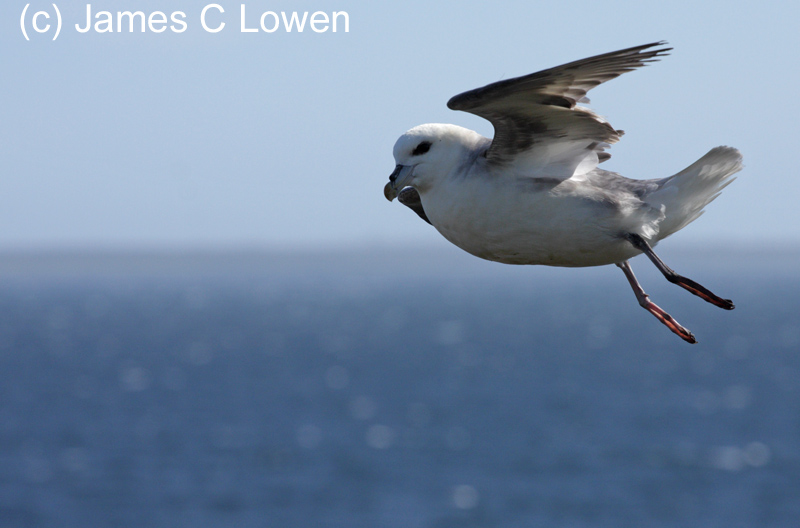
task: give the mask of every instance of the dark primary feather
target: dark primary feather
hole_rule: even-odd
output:
[[[588,91],[602,83],[657,60],[672,48],[649,49],[667,44],[662,41],[595,56],[520,77],[501,81],[457,95],[448,102],[449,109],[466,111],[490,120],[496,131],[486,158],[500,164],[511,159],[521,152],[535,147],[537,143],[555,139],[586,140],[597,143],[587,147],[597,151],[603,161],[609,157],[602,150],[604,146],[617,142],[622,133],[590,111],[575,105],[584,100]]]

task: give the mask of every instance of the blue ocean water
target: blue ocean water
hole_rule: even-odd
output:
[[[720,310],[667,283],[643,258],[633,259],[634,268],[651,297],[698,336],[698,345],[686,345],[638,306],[621,272],[613,267],[577,270],[501,266],[451,252],[374,251],[365,253],[247,254],[25,254],[0,256],[0,526],[7,527],[457,527],[795,527],[800,521],[800,280],[798,252],[660,251],[669,265],[738,304],[733,313]]]

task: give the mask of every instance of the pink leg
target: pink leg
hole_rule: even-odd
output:
[[[626,237],[634,246],[645,254],[671,283],[676,284],[706,301],[714,305],[727,310],[733,310],[735,307],[731,300],[721,298],[706,288],[692,280],[678,274],[664,263],[655,253],[651,247],[641,236],[634,234],[630,234]]]
[[[652,314],[673,332],[686,341],[693,344],[697,342],[692,333],[681,325],[670,315],[654,303],[649,300],[649,296],[646,294],[636,278],[627,260],[622,262],[615,264],[622,269],[632,288],[640,305]]]

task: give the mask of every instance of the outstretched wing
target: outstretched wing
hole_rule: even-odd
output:
[[[589,90],[624,73],[657,60],[672,48],[663,47],[666,43],[662,41],[595,56],[524,76],[497,82],[453,97],[447,104],[450,109],[467,111],[491,121],[495,131],[492,143],[485,156],[493,164],[521,164],[541,175],[564,179],[587,172],[609,157],[604,148],[618,141],[623,132],[615,129],[605,120],[590,110],[576,104],[589,101],[585,96]]]

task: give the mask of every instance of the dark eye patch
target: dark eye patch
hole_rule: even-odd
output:
[[[427,153],[432,145],[432,143],[428,141],[424,141],[418,144],[412,152],[412,156],[421,155]]]

